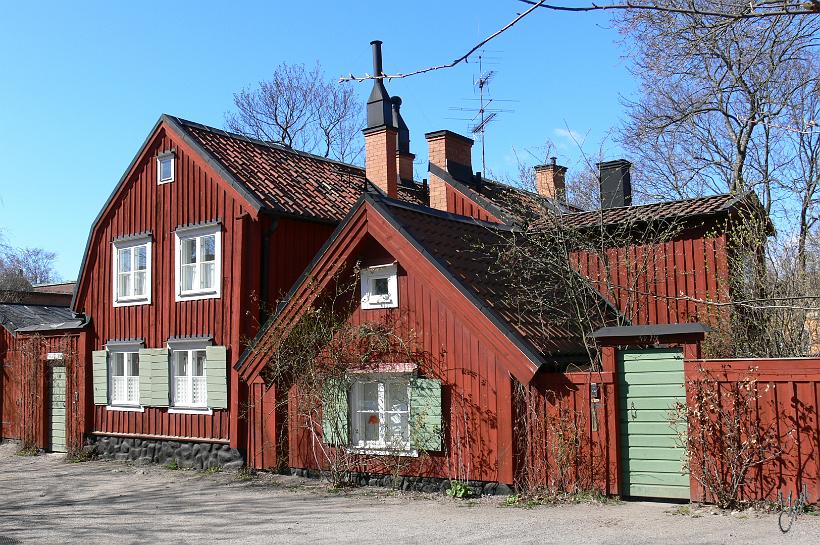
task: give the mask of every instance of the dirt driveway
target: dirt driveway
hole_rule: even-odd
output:
[[[438,496],[415,494],[396,495],[391,491],[364,488],[344,493],[330,493],[320,483],[287,477],[263,476],[246,482],[227,472],[214,474],[98,461],[79,464],[65,464],[61,455],[16,457],[14,444],[0,444],[0,543],[339,543],[465,543],[658,544],[685,543],[820,543],[820,519],[808,516],[799,520],[790,534],[782,536],[772,515],[707,515],[697,518],[670,513],[677,505],[630,502],[602,505],[578,505],[529,509],[501,507],[498,497],[469,502]]]

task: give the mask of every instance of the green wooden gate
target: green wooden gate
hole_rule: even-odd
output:
[[[50,435],[51,452],[66,452],[66,372],[64,366],[52,366],[51,371],[51,411],[50,420],[51,424]]]
[[[690,499],[690,476],[682,472],[682,463],[685,453],[678,431],[670,421],[670,412],[678,402],[685,403],[684,369],[682,351],[674,349],[620,350],[618,358],[618,376],[621,474],[622,482],[622,495],[658,498]]]

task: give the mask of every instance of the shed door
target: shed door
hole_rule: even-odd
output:
[[[51,423],[50,438],[51,450],[54,452],[66,452],[66,375],[65,366],[53,366],[51,372]]]
[[[685,451],[678,431],[670,422],[671,413],[677,402],[685,403],[684,369],[682,351],[675,349],[648,349],[644,350],[628,350],[619,352],[619,370],[618,374],[621,472],[622,482],[622,495],[658,498],[690,499],[689,475],[681,472]]]

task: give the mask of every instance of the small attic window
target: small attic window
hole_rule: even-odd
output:
[[[158,175],[157,184],[163,184],[173,182],[175,174],[175,155],[173,151],[170,151],[157,155],[157,177]]]
[[[397,270],[396,264],[386,265],[366,268],[361,270],[361,295],[362,309],[370,309],[393,308],[398,307]]]

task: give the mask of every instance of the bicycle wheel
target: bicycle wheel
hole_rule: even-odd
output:
[[[784,510],[779,513],[778,524],[780,529],[782,533],[786,533],[790,530],[792,525],[794,521],[794,514],[789,511]]]

